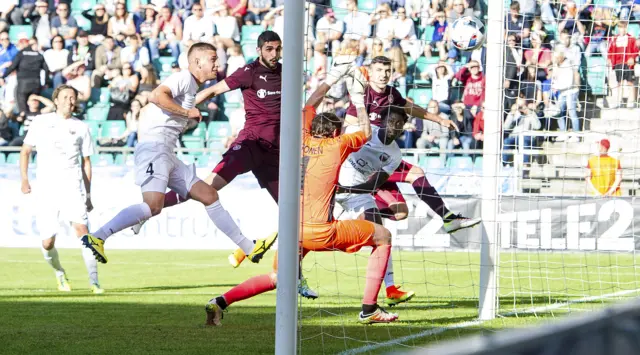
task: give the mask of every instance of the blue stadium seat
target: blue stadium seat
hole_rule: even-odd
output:
[[[9,153],[6,158],[6,164],[11,165],[18,165],[19,163],[20,157],[20,153],[16,152],[11,152],[13,153]]]
[[[244,43],[243,44],[248,42],[257,43],[258,38],[260,34],[264,31],[264,28],[260,25],[255,25],[251,26],[247,25],[243,25],[241,29],[241,43]]]
[[[471,157],[465,157],[455,156],[448,159],[446,164],[447,168],[459,169],[462,170],[472,170],[474,165],[472,160]]]
[[[117,137],[121,136],[124,132],[126,128],[125,121],[104,121],[101,126],[99,138],[110,138]]]
[[[26,39],[33,37],[33,27],[30,25],[20,25],[22,26],[15,25],[11,25],[13,26],[9,26],[9,33],[10,41],[13,43],[17,43],[18,40],[22,38],[28,38]]]
[[[113,154],[109,153],[98,153],[100,154],[95,154],[91,156],[91,160],[92,166],[110,166],[114,164],[114,159]]]
[[[415,104],[424,107],[426,107],[428,103],[432,98],[432,91],[431,89],[423,88],[419,88],[415,89],[410,89],[407,96],[413,99]]]
[[[88,122],[91,121],[99,122],[106,121],[108,116],[108,113],[110,108],[107,106],[103,106],[97,105],[87,109],[86,114],[86,118]]]

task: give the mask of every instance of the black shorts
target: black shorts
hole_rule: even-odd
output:
[[[633,81],[633,70],[626,64],[618,64],[614,66],[614,69],[617,81],[619,84],[622,80],[630,82]]]

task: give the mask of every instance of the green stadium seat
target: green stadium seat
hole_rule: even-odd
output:
[[[129,167],[134,166],[134,157],[133,153],[129,154],[117,154],[114,161],[116,165],[131,166]]]
[[[480,170],[480,172],[483,168],[483,158],[481,157],[476,157],[474,163],[474,169],[476,170]]]
[[[0,153],[0,164],[5,164],[6,160],[6,157],[4,153]]]
[[[106,88],[93,88],[91,91],[91,95],[89,101],[91,103],[94,105],[108,106],[110,102],[110,92],[109,88],[104,87]]]
[[[108,113],[110,108],[107,106],[101,106],[97,105],[99,106],[94,106],[87,109],[86,113],[87,121],[92,121],[99,122],[106,121],[108,116]]]
[[[188,165],[195,164],[196,160],[196,156],[191,154],[187,154],[182,153],[178,154],[179,161],[180,159],[184,164]]]
[[[207,139],[208,141],[221,140],[231,135],[231,127],[229,122],[219,122],[215,121],[209,123]]]
[[[207,128],[205,123],[204,122],[200,122],[193,131],[188,132],[183,135],[182,140],[185,141],[189,140],[190,141],[206,140],[207,132]]]
[[[122,135],[126,129],[126,125],[124,121],[104,121],[101,126],[99,138],[109,138],[118,137]]]
[[[629,23],[628,26],[628,33],[635,38],[639,38],[638,37],[640,34],[640,24],[636,23]]]
[[[92,166],[109,166],[114,164],[114,159],[113,154],[109,153],[98,153],[100,154],[95,154],[91,156],[91,160]]]
[[[196,167],[201,168],[207,168],[211,169],[212,168],[221,161],[222,157],[222,153],[218,152],[210,152],[197,157]]]
[[[18,165],[19,163],[20,157],[20,153],[16,152],[11,152],[13,153],[9,153],[6,158],[6,164],[11,165]]]
[[[73,0],[71,3],[71,11],[74,12],[81,12],[87,10],[92,9],[96,2],[95,0]]]
[[[410,89],[408,93],[408,97],[412,98],[415,104],[424,107],[426,107],[428,103],[432,98],[432,89],[419,88],[417,89]]]
[[[429,80],[424,80],[420,79],[420,74],[428,71],[431,66],[438,63],[440,59],[438,56],[426,57],[423,56],[418,58],[412,66],[408,66],[409,68],[409,72],[413,74],[414,79],[414,83],[418,84],[425,83],[429,82]]]
[[[426,26],[421,36],[421,40],[428,42],[431,42],[433,35],[435,31],[435,27],[433,26]]]
[[[91,27],[91,21],[84,17],[83,15],[79,14],[73,14],[73,16],[75,19],[78,25],[81,29],[86,31],[90,31]]]
[[[168,72],[169,74],[172,70],[172,64],[176,61],[171,57],[159,57],[153,61],[153,63],[155,70],[159,73],[164,72]]]
[[[358,1],[358,10],[370,14],[374,12],[376,8],[377,4],[376,0],[362,0]]]
[[[17,43],[18,40],[22,38],[29,38],[33,37],[33,27],[30,25],[22,25],[20,26],[14,25],[10,26],[9,27],[9,31],[10,41],[13,43]]]
[[[257,49],[257,42],[246,42],[241,45],[242,47],[242,52],[245,58],[247,63],[252,62],[258,56]]]
[[[446,165],[447,168],[460,169],[465,170],[469,170],[473,169],[473,162],[471,157],[465,157],[455,156],[448,159]]]
[[[422,156],[419,161],[419,166],[423,168],[424,170],[428,172],[433,170],[442,169],[443,167],[442,160],[440,157],[434,156]]]
[[[605,58],[594,56],[590,56],[592,57],[587,58],[587,69],[586,79],[588,87],[589,92],[593,95],[600,96],[607,95],[608,91],[606,80],[607,71],[606,62]]]
[[[134,12],[136,5],[137,5],[135,1],[127,1],[127,11],[131,13]],[[140,6],[149,4],[148,3],[148,0],[138,0]]]
[[[244,25],[246,26],[242,26],[241,33],[241,43],[245,43],[249,42],[253,43],[257,43],[258,38],[260,34],[264,31],[264,28],[260,25],[252,25],[254,26]]]
[[[85,120],[85,122],[89,127],[90,133],[91,135],[94,139],[97,138],[100,131],[100,122],[96,121],[89,120]]]

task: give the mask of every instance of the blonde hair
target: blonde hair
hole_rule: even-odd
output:
[[[387,56],[392,62],[392,67],[394,72],[398,72],[402,75],[406,75],[407,71],[407,61],[405,55],[400,47],[392,47],[388,52]]]

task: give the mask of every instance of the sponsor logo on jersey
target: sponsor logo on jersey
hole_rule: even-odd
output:
[[[384,163],[385,163],[389,160],[390,156],[390,155],[386,153],[382,153],[379,157],[380,161]]]
[[[259,89],[257,92],[257,94],[258,98],[263,99],[268,96],[275,95],[280,95],[281,93],[281,91],[280,90],[274,91],[270,91],[263,89]]]
[[[259,78],[265,81],[266,83],[267,81],[267,75],[260,75]]]

